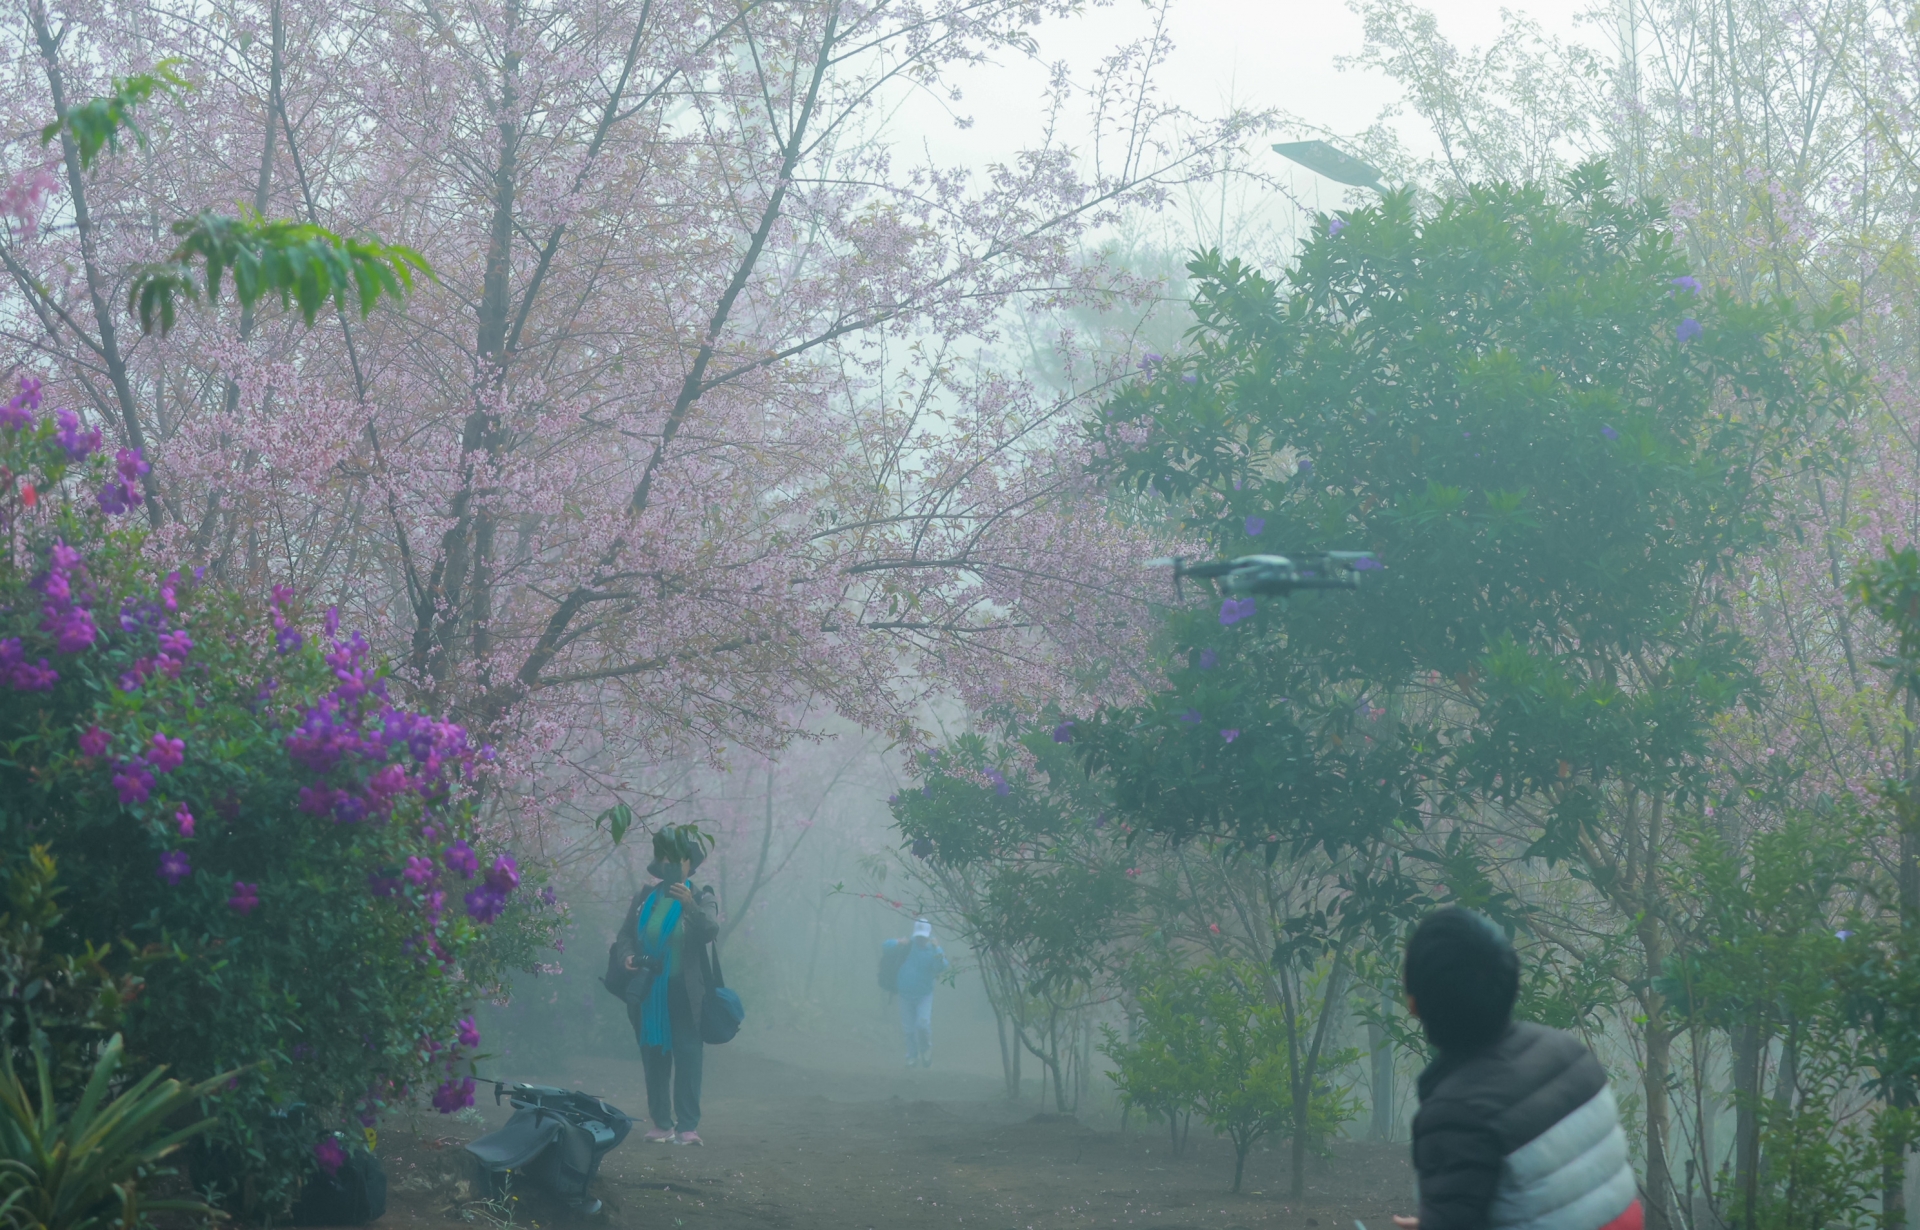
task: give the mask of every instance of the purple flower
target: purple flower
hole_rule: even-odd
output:
[[[406,880],[417,887],[424,887],[435,879],[436,871],[434,863],[428,858],[416,855],[408,858],[403,874]]]
[[[193,643],[189,635],[184,631],[176,631],[163,634],[157,639],[161,650],[176,658],[184,658],[193,647]]]
[[[303,635],[297,630],[290,626],[283,626],[278,629],[275,636],[276,649],[279,654],[283,656],[296,652],[302,645],[304,641]]]
[[[347,1154],[339,1142],[332,1134],[323,1138],[313,1146],[313,1153],[319,1166],[330,1179],[347,1163]],[[472,1099],[470,1091],[466,1104],[471,1104]],[[440,1105],[436,1094],[436,1106]],[[467,1081],[470,1088],[473,1082]]]
[[[1195,374],[1190,373],[1180,376],[1181,383],[1190,385],[1197,384],[1198,378]]]
[[[547,906],[554,906],[557,902],[557,897],[554,890],[550,887],[543,887],[539,895],[540,900]]]
[[[112,783],[118,793],[120,803],[124,806],[131,806],[148,801],[153,783],[152,775],[135,762],[123,766],[112,778]]]
[[[155,732],[150,741],[150,748],[144,755],[145,762],[157,773],[166,774],[179,767],[184,761],[184,741],[178,738],[170,738],[162,732]]]
[[[1854,933],[1850,930],[1840,930],[1835,932],[1835,938],[1844,941],[1852,937]]]
[[[997,768],[989,767],[983,773],[993,785],[996,795],[1004,797],[1010,794],[1010,785],[1001,772]]]
[[[1059,745],[1073,742],[1075,722],[1068,720],[1057,725],[1052,732],[1052,740]]]
[[[931,839],[924,836],[916,839],[912,844],[911,852],[915,857],[925,860],[931,856],[935,849],[935,845]]]
[[[1670,279],[1670,285],[1697,295],[1702,292],[1702,285],[1696,277],[1689,275],[1684,275]]]
[[[155,872],[156,876],[164,881],[170,886],[177,886],[193,874],[189,856],[184,851],[168,851],[161,856]]]
[[[489,924],[500,916],[506,906],[506,894],[491,884],[484,882],[465,894],[463,899],[467,914],[477,923]]]
[[[258,893],[258,884],[239,881],[234,881],[227,906],[243,917],[248,916],[260,903]]]
[[[195,835],[196,819],[183,802],[177,807],[174,817],[180,836],[191,839]]]
[[[97,638],[97,630],[90,611],[79,607],[67,607],[58,610],[48,607],[40,626],[42,631],[52,634],[55,639],[55,648],[62,653],[77,653],[91,646]]]
[[[481,1036],[473,1017],[469,1016],[460,1019],[457,1023],[457,1037],[460,1045],[470,1050],[479,1047],[481,1043]]]
[[[478,869],[479,864],[477,855],[465,841],[458,841],[444,850],[444,861],[449,870],[458,872],[466,879],[471,879]]]
[[[502,854],[496,858],[486,877],[486,882],[504,895],[519,887],[520,877],[516,861],[511,854]]]
[[[1619,438],[1619,432],[1610,425],[1603,424],[1600,430],[1600,434],[1606,439],[1610,441],[1617,441]]]
[[[431,1099],[433,1107],[443,1114],[452,1114],[459,1110],[473,1105],[474,1100],[475,1082],[470,1078],[461,1078],[459,1081],[449,1079],[438,1087],[433,1094]]]
[[[1198,724],[1203,718],[1198,709],[1190,708],[1178,716],[1180,721]]]
[[[1704,332],[1703,327],[1697,320],[1691,317],[1683,318],[1676,327],[1675,334],[1677,342],[1685,344],[1698,337]]]
[[[1245,532],[1250,537],[1257,537],[1263,533],[1266,525],[1265,518],[1257,516],[1246,516],[1244,523]]]
[[[1219,622],[1224,626],[1230,626],[1255,614],[1256,610],[1256,600],[1251,597],[1241,599],[1224,599],[1219,614]]]
[[[0,408],[0,425],[18,430],[32,429],[34,423],[33,411],[38,409],[42,403],[41,382],[30,374],[20,377],[19,392]]]
[[[93,725],[78,737],[78,748],[83,755],[97,757],[105,754],[111,746],[111,736],[97,725]]]
[[[377,898],[391,898],[399,888],[401,881],[399,876],[384,875],[378,872],[368,874],[368,884],[370,892]]]
[[[1297,464],[1296,473],[1300,475],[1305,475],[1311,473],[1313,469],[1313,462],[1311,458],[1303,458]]]
[[[55,418],[58,425],[55,438],[57,442],[67,454],[70,462],[80,462],[103,446],[103,438],[99,429],[82,432],[80,418],[72,411],[64,408],[55,410]]]
[[[1222,729],[1219,733],[1224,742],[1231,744],[1239,737],[1240,733],[1239,729]]]
[[[58,674],[48,663],[43,656],[35,665],[21,661],[13,664],[8,668],[7,681],[17,690],[27,692],[47,692],[52,690],[58,679]]]
[[[149,472],[150,466],[144,460],[139,449],[121,449],[116,452],[115,475],[96,497],[100,507],[110,515],[119,515],[142,503],[143,498],[138,485],[139,478]]]
[[[1150,372],[1163,361],[1162,356],[1156,353],[1149,352],[1140,359],[1137,366],[1140,370]]]
[[[1384,570],[1385,566],[1375,558],[1368,556],[1355,561],[1352,565],[1353,570],[1362,572],[1378,570]]]
[[[1348,225],[1347,221],[1341,218],[1335,217],[1328,222],[1328,233],[1330,237],[1338,236]]]

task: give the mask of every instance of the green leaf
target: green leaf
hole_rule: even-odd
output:
[[[631,810],[626,804],[618,804],[603,811],[595,820],[595,828],[605,827],[609,831],[612,841],[618,845],[632,825],[633,819]]]
[[[382,296],[399,300],[412,291],[416,274],[432,279],[435,274],[424,257],[412,249],[372,239],[345,238],[316,225],[264,218],[251,212],[235,218],[205,211],[172,227],[182,241],[167,261],[146,267],[137,274],[129,291],[129,311],[139,318],[143,333],[168,333],[176,323],[179,301],[200,302],[202,279],[208,301],[217,300],[229,270],[240,305],[249,309],[265,299],[277,297],[283,310],[296,304],[305,323],[310,326],[329,299],[343,311],[356,304],[361,317],[367,316]],[[204,275],[196,277],[196,264],[204,264]]]
[[[64,133],[74,140],[83,169],[90,170],[103,147],[117,154],[121,129],[130,132],[143,150],[148,144],[145,132],[134,122],[133,112],[158,92],[173,96],[192,88],[191,83],[175,70],[183,61],[177,58],[160,61],[151,73],[113,79],[111,92],[68,109],[41,130],[42,145],[50,144]]]

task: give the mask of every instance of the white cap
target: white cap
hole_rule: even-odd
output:
[[[913,937],[932,937],[932,928],[930,922],[924,918],[915,919],[912,931]]]

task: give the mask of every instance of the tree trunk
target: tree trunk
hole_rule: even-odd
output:
[[[1757,1105],[1762,1034],[1760,1022],[1756,1016],[1736,1026],[1732,1032],[1732,1075],[1735,1098],[1735,1120],[1734,1197],[1739,1203],[1737,1214],[1745,1230],[1754,1230],[1757,1207],[1758,1147]],[[1734,1214],[1735,1210],[1727,1209],[1724,1214]]]
[[[1384,1026],[1371,1022],[1368,1027],[1371,1068],[1372,1103],[1368,1139],[1379,1142],[1389,1141],[1392,1136],[1395,1097],[1393,1049]],[[1395,1010],[1396,1002],[1392,990],[1381,988],[1379,1008],[1383,1016]]]
[[[1663,835],[1664,793],[1654,793],[1648,810],[1640,880],[1638,936],[1643,952],[1645,987],[1640,996],[1646,1016],[1643,1091],[1645,1106],[1646,1193],[1645,1230],[1673,1230],[1671,1198],[1674,1189],[1667,1154],[1669,1127],[1668,1087],[1674,1033],[1667,1019],[1665,999],[1652,987],[1663,971],[1667,950],[1660,914],[1663,907],[1658,870]]]

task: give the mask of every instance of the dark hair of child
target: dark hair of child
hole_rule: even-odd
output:
[[[1404,969],[1404,988],[1414,998],[1421,1023],[1429,1039],[1443,1051],[1475,1050],[1497,1041],[1510,1023],[1519,983],[1519,960],[1504,934],[1485,916],[1454,905],[1434,912],[1421,921],[1407,944]]]

